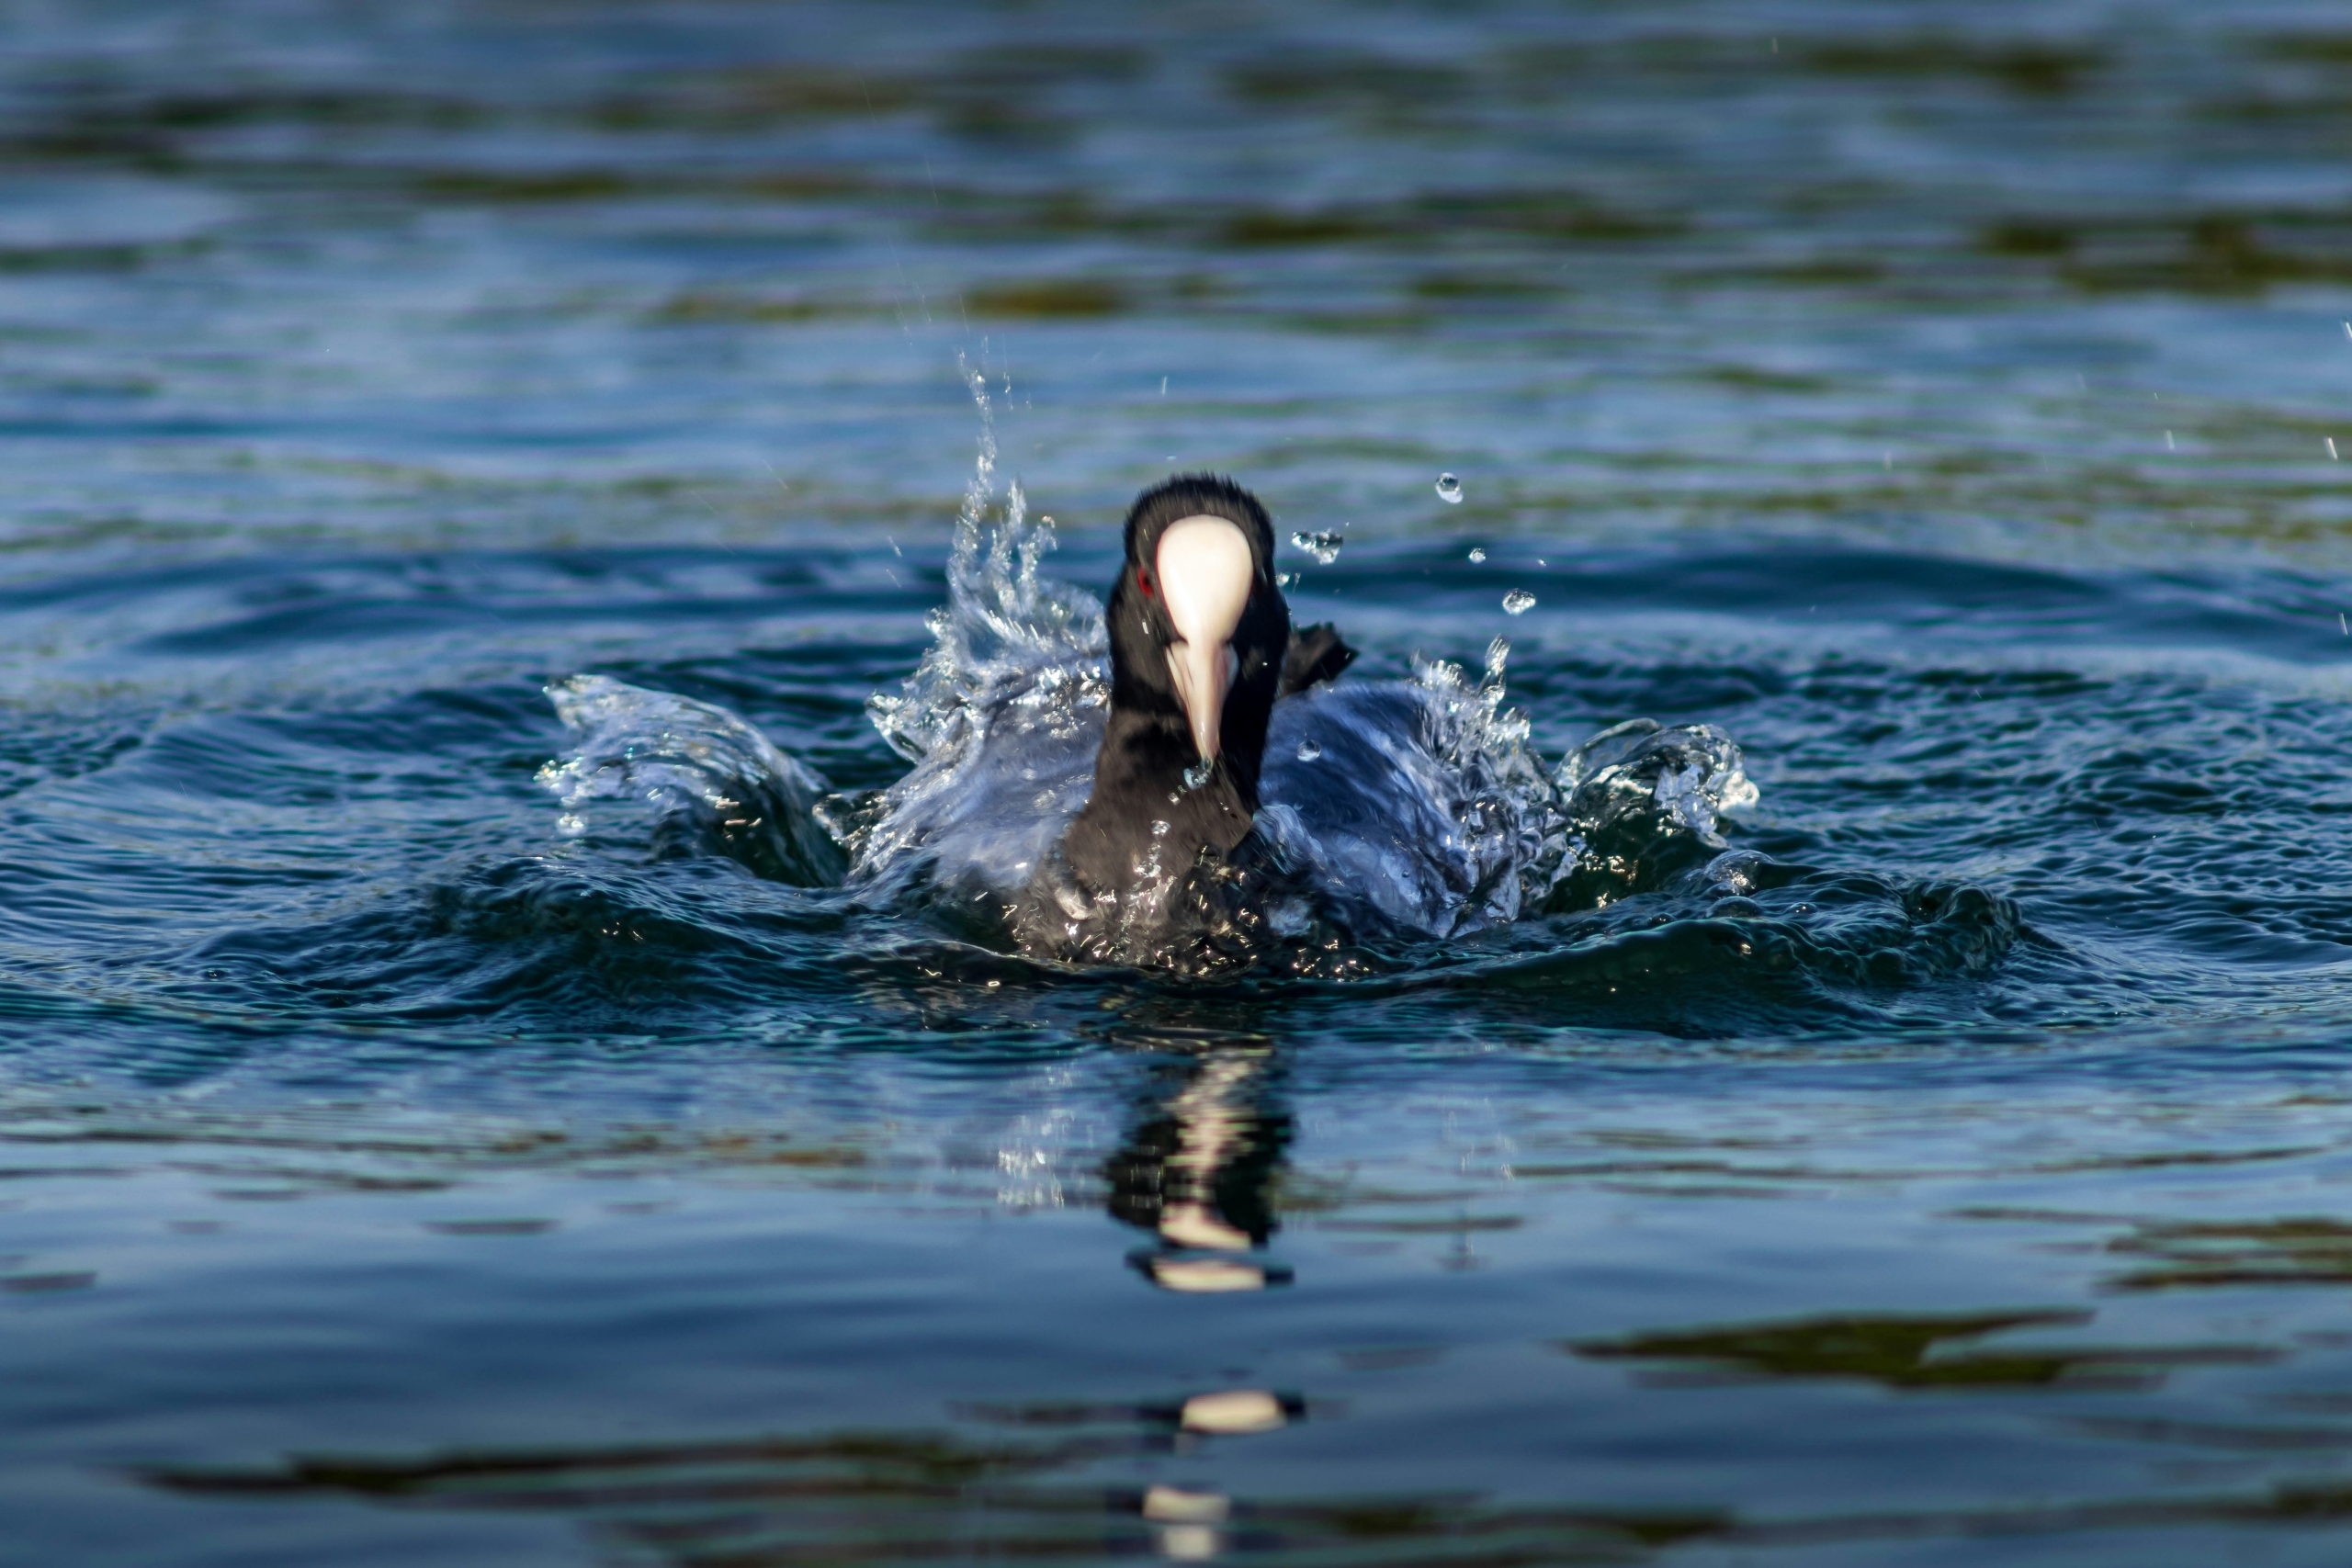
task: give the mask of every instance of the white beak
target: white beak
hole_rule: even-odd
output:
[[[1179,639],[1167,649],[1170,668],[1202,761],[1213,761],[1218,754],[1223,705],[1238,662],[1230,641],[1248,601],[1255,572],[1250,544],[1238,525],[1223,517],[1203,514],[1181,519],[1163,531],[1158,548],[1156,570],[1168,612]]]

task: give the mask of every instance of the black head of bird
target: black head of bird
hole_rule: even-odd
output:
[[[1228,480],[1204,476],[1174,479],[1142,494],[1130,511],[1125,528],[1125,558],[1109,602],[1114,718],[1130,717],[1116,740],[1147,773],[1203,781],[1204,773],[1230,781],[1246,809],[1253,812],[1267,723],[1279,685],[1290,632],[1289,615],[1272,570],[1274,535],[1267,513],[1252,495]]]

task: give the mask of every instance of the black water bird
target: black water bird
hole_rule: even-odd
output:
[[[1022,924],[1025,946],[1097,946],[1089,935],[1114,927],[1124,946],[1182,917],[1175,893],[1191,874],[1232,853],[1249,835],[1260,807],[1259,783],[1275,701],[1337,675],[1355,656],[1330,626],[1315,626],[1295,635],[1272,565],[1276,536],[1259,500],[1227,479],[1204,475],[1174,478],[1141,494],[1125,521],[1125,560],[1109,596],[1106,622],[1112,670],[1110,707],[1087,801],[1033,883]]]

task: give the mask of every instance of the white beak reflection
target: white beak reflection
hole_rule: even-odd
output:
[[[1270,1282],[1267,1270],[1258,1265],[1221,1259],[1192,1259],[1163,1257],[1145,1258],[1140,1265],[1148,1279],[1162,1288],[1182,1293],[1222,1293],[1264,1290]]]
[[[1156,1483],[1146,1494],[1141,1511],[1144,1518],[1161,1527],[1157,1533],[1157,1544],[1161,1556],[1179,1562],[1204,1562],[1220,1556],[1227,1546],[1223,1533],[1215,1527],[1225,1523],[1231,1514],[1231,1500],[1218,1494],[1187,1491]]]
[[[1252,1389],[1230,1391],[1193,1396],[1183,1404],[1179,1420],[1182,1429],[1197,1433],[1226,1436],[1247,1435],[1276,1430],[1287,1424],[1288,1417],[1282,1401],[1271,1392]]]

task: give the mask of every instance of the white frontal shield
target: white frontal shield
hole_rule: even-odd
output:
[[[1164,530],[1157,550],[1156,573],[1178,640],[1167,649],[1170,671],[1202,761],[1212,761],[1218,755],[1222,710],[1238,662],[1230,642],[1250,596],[1255,571],[1250,545],[1239,525],[1223,517],[1203,514],[1181,519]]]

